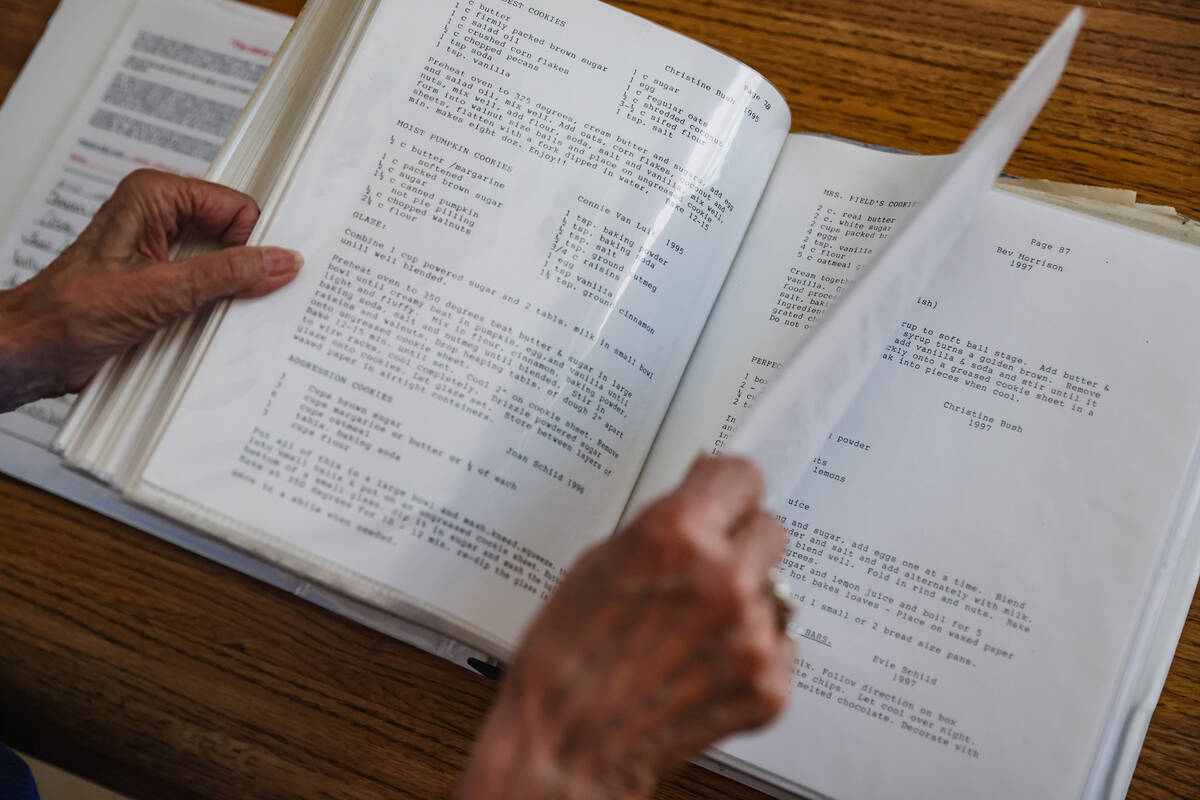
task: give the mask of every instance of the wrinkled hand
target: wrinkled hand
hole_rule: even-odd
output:
[[[698,460],[679,489],[651,506],[627,529],[585,554],[567,575],[526,634],[476,748],[460,790],[459,798],[623,798],[648,796],[662,774],[726,735],[765,724],[784,707],[792,672],[794,644],[780,629],[777,605],[764,588],[770,569],[784,553],[787,535],[775,519],[757,507],[763,490],[760,472],[748,462],[734,459]]]
[[[80,236],[58,259],[29,281],[0,295],[0,412],[36,399],[78,391],[107,359],[216,298],[228,296],[254,297],[269,293],[293,280],[303,261],[297,253],[279,248],[243,248],[260,214],[254,201],[245,194],[210,183],[144,170],[127,176]],[[218,241],[225,249],[176,263],[167,262],[169,246],[188,226]]]

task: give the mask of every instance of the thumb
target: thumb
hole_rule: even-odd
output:
[[[223,249],[178,262],[159,262],[146,267],[135,274],[146,309],[162,324],[192,312],[214,299],[231,296],[251,298],[268,294],[292,281],[304,263],[300,252],[279,248],[236,247]]]

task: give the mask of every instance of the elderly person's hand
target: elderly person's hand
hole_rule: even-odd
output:
[[[776,598],[766,589],[770,569],[784,553],[787,535],[775,519],[759,508],[763,480],[753,464],[735,459],[698,460],[679,489],[651,506],[628,528],[584,555],[567,575],[526,634],[475,749],[459,795],[462,800],[518,798],[586,798],[594,800],[648,796],[662,774],[726,735],[765,724],[784,707],[792,674],[794,645],[782,629]]]
[[[28,282],[0,294],[0,411],[10,410],[26,402],[79,390],[108,358],[145,339],[156,330],[221,296],[263,296],[293,280],[302,263],[299,254],[279,248],[242,248],[260,215],[254,200],[239,192],[207,182],[140,170],[125,179],[81,235],[59,258]],[[227,248],[178,263],[167,262],[171,243],[189,226]]]

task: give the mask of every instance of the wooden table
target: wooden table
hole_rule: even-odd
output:
[[[35,489],[0,477],[0,740],[137,798],[344,797],[435,797],[449,794],[495,687],[490,682],[285,594]],[[747,61],[771,79],[791,102],[796,127],[925,152],[952,150],[1067,9],[1066,3],[1023,0],[625,0],[617,4]],[[1189,216],[1200,217],[1200,6],[1192,0],[1102,0],[1092,12],[1062,84],[1008,168],[1014,174],[1137,189],[1144,201],[1174,205]],[[1131,797],[1200,797],[1200,599],[1194,605],[1133,781]],[[3,0],[0,4],[0,92],[6,92],[44,28],[57,0]],[[692,766],[660,790],[660,797],[754,797],[758,794]],[[303,0],[259,0],[260,5],[295,14]]]

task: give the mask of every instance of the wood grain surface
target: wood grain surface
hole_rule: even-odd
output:
[[[348,797],[443,797],[449,795],[495,687],[492,683],[286,594],[30,487],[0,477],[0,740],[137,798]],[[818,131],[921,152],[952,150],[1069,7],[1065,3],[1022,0],[626,0],[616,4],[745,60],[768,77],[790,101],[796,130]],[[1137,189],[1143,201],[1173,205],[1190,216],[1200,216],[1200,5],[1193,0],[1105,0],[1095,3],[1064,80],[1007,169],[1014,174]],[[1149,731],[1129,796],[1139,798],[1200,798],[1200,602],[1197,598]],[[0,0],[0,91],[6,94],[57,4],[55,0]],[[758,797],[757,793],[691,766],[662,786],[659,798]],[[303,0],[262,0],[258,4],[295,15]]]

